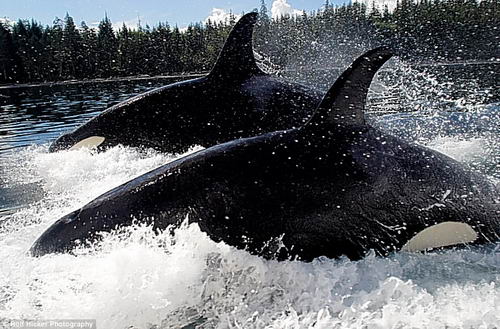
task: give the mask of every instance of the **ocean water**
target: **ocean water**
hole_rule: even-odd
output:
[[[73,254],[48,255],[40,258],[30,257],[27,252],[34,240],[57,219],[117,185],[178,157],[170,155],[118,146],[101,153],[83,150],[47,153],[48,141],[55,133],[49,129],[50,137],[31,137],[26,144],[13,133],[3,134],[11,146],[20,140],[20,145],[1,152],[0,179],[0,322],[11,319],[96,319],[98,328],[436,328],[500,328],[500,244],[473,248],[426,253],[396,253],[386,258],[377,257],[370,253],[360,261],[319,258],[312,262],[265,260],[222,243],[215,243],[194,224],[184,224],[172,232],[153,232],[150,227],[138,225],[107,234],[90,248],[79,249]],[[459,96],[454,99],[455,105],[445,109],[432,110],[432,98],[426,98],[425,107],[418,95],[410,93],[415,99],[404,98],[405,105],[416,110],[402,113],[371,111],[370,121],[380,129],[440,151],[486,175],[494,182],[500,181],[499,169],[500,103],[490,99],[464,105]],[[77,124],[95,112],[81,111],[79,119],[57,129]],[[119,91],[111,103],[132,94],[137,88],[128,93]],[[35,121],[37,127],[55,123]],[[380,79],[385,91],[391,89]]]

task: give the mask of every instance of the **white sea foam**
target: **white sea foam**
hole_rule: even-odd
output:
[[[482,158],[491,155],[491,150],[487,148],[487,145],[483,139],[479,138],[463,139],[456,137],[439,137],[431,141],[427,146],[441,152],[460,162],[466,162],[478,158]]]
[[[473,170],[486,174],[493,183],[500,184],[499,159],[499,153],[500,149],[497,141],[491,139],[487,137],[472,137],[459,135],[457,136],[440,136],[425,143],[426,146],[447,155],[452,158],[467,165]]]
[[[41,258],[30,257],[26,253],[32,243],[48,225],[61,216],[111,188],[173,159],[156,153],[140,153],[132,149],[117,147],[104,153],[92,154],[87,151],[76,151],[47,154],[44,148],[35,148],[13,155],[5,166],[9,176],[7,184],[23,184],[35,182],[43,187],[43,194],[28,206],[0,219],[0,319],[35,318],[95,318],[99,328],[148,328],[156,324],[161,328],[178,328],[195,322],[202,328],[407,328],[492,328],[500,326],[500,252],[493,250],[475,250],[449,251],[437,254],[397,254],[384,259],[371,255],[360,261],[319,259],[311,263],[267,261],[210,239],[194,224],[176,229],[174,236],[168,233],[154,234],[148,227],[136,226],[109,234],[92,248],[79,250],[76,255],[48,255]]]

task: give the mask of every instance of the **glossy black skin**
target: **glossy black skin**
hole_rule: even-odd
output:
[[[256,137],[237,140],[209,148],[160,167],[104,194],[80,209],[60,219],[37,240],[30,251],[37,256],[52,252],[64,252],[74,247],[78,241],[93,240],[99,231],[109,231],[118,226],[130,225],[133,217],[140,222],[151,222],[155,228],[164,229],[171,225],[178,225],[188,214],[190,222],[196,222],[211,238],[265,257],[283,259],[292,257],[308,261],[320,256],[335,257],[345,255],[352,259],[358,259],[371,249],[382,255],[398,250],[417,233],[429,226],[446,221],[468,222],[479,235],[475,243],[498,241],[500,234],[498,207],[494,200],[498,193],[487,180],[470,172],[459,163],[444,155],[420,146],[407,143],[367,125],[338,127],[335,131],[306,127],[266,134]],[[286,247],[278,250],[276,240],[279,236]],[[446,207],[428,207],[440,202]],[[441,200],[448,190],[452,191],[445,199]]]
[[[207,147],[238,138],[254,136],[273,131],[301,126],[311,115],[321,100],[321,94],[317,91],[298,84],[282,81],[261,71],[257,65],[253,54],[252,37],[257,18],[257,13],[250,13],[243,16],[236,24],[229,35],[216,63],[210,73],[205,77],[173,84],[144,93],[112,107],[94,118],[74,131],[58,138],[48,149],[52,152],[70,148],[81,140],[94,136],[106,137],[104,143],[98,147],[102,149],[120,144],[135,147],[146,147],[169,153],[181,153],[196,145]]]
[[[367,52],[354,61],[338,79],[322,100],[313,117],[302,127],[234,141],[212,147],[158,168],[99,197],[82,208],[62,218],[49,228],[35,243],[31,251],[33,255],[67,251],[79,243],[94,239],[97,233],[132,224],[133,219],[151,223],[157,230],[178,224],[187,216],[212,238],[266,257],[312,259],[320,256],[335,257],[345,255],[353,259],[361,258],[367,250],[374,249],[380,256],[399,249],[408,241],[427,227],[448,221],[468,223],[479,235],[474,243],[498,242],[500,233],[498,206],[495,202],[498,192],[487,180],[466,170],[462,165],[440,153],[406,142],[376,130],[364,122],[364,107],[370,84],[376,72],[393,55],[389,48],[380,47]],[[286,248],[278,249],[280,237]]]
[[[165,86],[137,96],[125,102],[115,105],[72,132],[59,137],[50,147],[51,152],[69,148],[81,140],[93,136],[102,136],[107,139],[99,148],[103,149],[120,144],[133,147],[150,147],[162,152],[181,153],[196,145],[207,147],[238,138],[258,135],[267,132],[297,127],[303,124],[311,115],[321,99],[319,92],[301,85],[282,81],[272,76],[258,73],[224,78],[209,76]]]

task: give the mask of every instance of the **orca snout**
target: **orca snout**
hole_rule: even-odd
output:
[[[49,147],[49,152],[54,153],[52,152],[57,152],[63,150],[69,149],[71,146],[75,144],[75,139],[69,134],[64,134],[57,138]]]
[[[76,238],[72,238],[72,232],[74,232],[74,227],[79,211],[78,209],[58,220],[47,229],[33,244],[29,251],[30,254],[35,257],[40,257],[50,253],[61,253],[66,252],[78,245],[80,241]]]

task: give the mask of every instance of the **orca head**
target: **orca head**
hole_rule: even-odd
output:
[[[81,210],[76,210],[58,220],[49,227],[33,244],[29,251],[32,256],[39,257],[49,253],[62,253],[71,250],[79,244],[84,242],[72,237],[77,231],[74,226],[78,224],[78,215]],[[66,244],[66,239],[71,240],[70,244]],[[74,224],[69,226],[68,223]]]
[[[174,148],[179,144],[186,143],[187,134],[179,134],[179,139],[176,143],[174,134],[183,130],[190,121],[188,115],[190,113],[189,109],[196,106],[195,100],[203,97],[199,95],[206,78],[200,78],[192,80],[184,81],[155,89],[139,95],[113,106],[96,116],[74,130],[59,137],[49,146],[49,153],[64,150],[73,150],[84,148],[103,150],[120,144],[133,147],[140,147],[144,145],[160,149],[165,140],[173,140],[172,147]]]
[[[238,83],[250,78],[267,75],[258,68],[254,55],[252,38],[254,27],[257,21],[257,13],[252,12],[243,16],[234,26],[227,39],[212,70],[206,77],[172,84],[144,93],[111,107],[70,133],[61,136],[50,145],[49,152],[85,147],[102,149],[120,144],[139,147],[145,145],[164,151],[177,153],[186,151],[190,147],[197,144],[202,145],[196,135],[210,128],[210,121],[228,117],[223,106],[216,107],[220,100],[228,99]],[[217,132],[210,131],[206,133],[216,136]],[[222,113],[216,113],[218,109]]]

